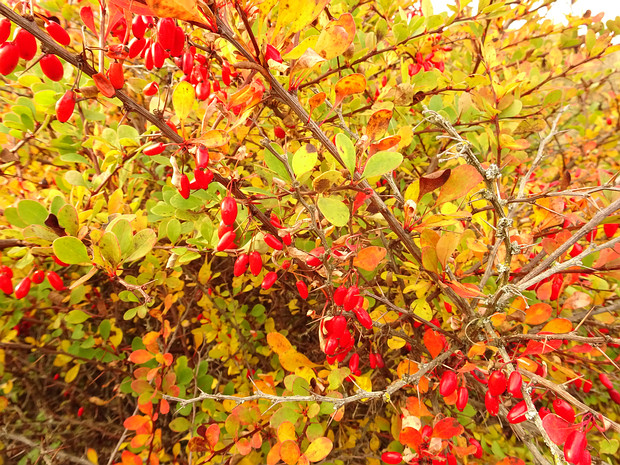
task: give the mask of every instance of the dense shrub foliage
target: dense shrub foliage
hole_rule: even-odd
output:
[[[430,1],[284,0],[138,0],[9,2],[0,3],[1,186],[0,193],[0,462],[7,464],[345,464],[585,464],[617,461],[620,438],[619,242],[620,92],[617,45],[620,21],[592,13],[557,25],[543,17],[552,1],[462,0],[447,13],[434,14]]]

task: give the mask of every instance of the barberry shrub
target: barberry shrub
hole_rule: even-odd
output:
[[[0,240],[0,437],[3,463],[214,464],[404,463],[415,464],[590,464],[593,456],[614,462],[620,440],[618,375],[619,159],[618,19],[590,13],[558,25],[543,17],[549,5],[531,0],[459,2],[447,12],[434,13],[430,1],[309,0],[304,2],[167,0],[87,2],[9,2],[0,4],[1,141]]]

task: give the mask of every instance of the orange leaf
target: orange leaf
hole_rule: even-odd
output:
[[[124,428],[134,431],[138,429],[146,423],[150,419],[146,416],[138,415],[133,415],[126,419],[123,424]]]
[[[154,355],[147,351],[143,349],[139,349],[131,353],[129,357],[130,361],[137,364],[142,364],[147,362],[154,358]]]
[[[312,441],[308,447],[304,454],[310,462],[318,462],[322,460],[329,455],[333,447],[333,442],[329,438],[325,437],[319,437]]]
[[[497,465],[525,465],[525,462],[521,459],[514,457],[506,457],[500,461],[495,464]]]
[[[277,354],[281,354],[286,352],[292,349],[292,345],[285,336],[279,333],[275,332],[267,333],[267,341],[272,350]]]
[[[423,338],[424,343],[433,358],[437,357],[444,349],[445,343],[445,337],[441,334],[431,329],[425,331]]]
[[[570,320],[563,318],[555,318],[546,324],[540,332],[541,333],[547,332],[551,333],[560,334],[568,333],[572,331],[572,323]]]
[[[545,303],[538,303],[529,307],[526,311],[525,323],[531,325],[536,325],[541,324],[548,320],[552,313],[552,308],[549,304]]]
[[[369,156],[371,156],[375,153],[381,151],[388,151],[393,148],[397,148],[402,138],[398,135],[394,136],[389,136],[382,139],[370,145],[369,152]]]
[[[418,450],[420,445],[424,441],[419,431],[414,428],[410,427],[406,427],[400,432],[399,439],[400,443],[409,447],[416,451]]]
[[[324,92],[320,92],[310,97],[308,101],[310,108],[309,115],[309,119],[314,110],[326,100],[326,93]]]
[[[295,465],[300,457],[300,450],[298,445],[296,441],[291,440],[287,440],[282,442],[280,448],[280,459],[288,465]]]
[[[241,455],[245,456],[249,454],[252,450],[251,441],[247,438],[241,438],[235,442],[237,449]]]
[[[197,8],[197,0],[146,0],[147,5],[152,9],[155,15],[161,18],[169,17],[187,21],[204,22],[204,18]]]
[[[486,295],[481,292],[475,284],[471,283],[462,283],[454,281],[446,281],[446,284],[456,292],[460,296],[466,298],[484,297]]]
[[[366,271],[374,271],[381,261],[385,258],[387,251],[385,248],[377,246],[369,246],[359,251],[353,262],[353,265]]]
[[[280,461],[280,449],[281,443],[278,442],[271,447],[267,455],[266,461],[267,465],[274,465]]]
[[[443,439],[449,439],[453,437],[461,434],[464,430],[463,426],[454,418],[449,417],[441,420],[437,423],[433,427],[432,437]]]
[[[477,342],[471,346],[468,352],[468,358],[472,358],[478,355],[479,355],[483,354],[486,350],[486,344],[483,342]]]
[[[442,203],[465,197],[469,191],[479,184],[482,180],[482,176],[472,165],[460,165],[452,170],[447,182],[443,185],[436,203],[438,205]]]
[[[472,445],[467,445],[469,446],[464,447],[453,445],[452,449],[455,454],[459,457],[465,457],[465,456],[474,454],[477,450],[476,446]]]
[[[220,432],[220,428],[218,424],[211,424],[207,429],[204,436],[212,450],[217,444],[219,440]]]
[[[417,397],[408,397],[407,400],[406,407],[410,414],[417,417],[432,416],[432,415],[424,403]]]
[[[398,377],[402,379],[404,376],[408,376],[416,373],[419,369],[418,364],[411,360],[406,359],[400,362],[397,368],[397,373]]]
[[[382,135],[387,131],[391,119],[393,114],[392,110],[385,109],[381,109],[372,114],[366,126],[366,133],[370,140],[374,140]]]
[[[335,86],[335,99],[333,107],[337,107],[347,96],[358,93],[362,93],[366,87],[366,77],[362,74],[351,74],[340,79]]]
[[[203,145],[207,148],[212,148],[219,147],[223,146],[227,144],[230,138],[228,134],[223,131],[219,130],[209,130],[203,134],[198,138],[194,139],[190,139],[186,141],[188,144],[195,145]]]
[[[97,73],[92,76],[92,78],[99,91],[106,97],[111,98],[115,96],[116,92],[115,88],[111,83],[106,76],[101,73]]]

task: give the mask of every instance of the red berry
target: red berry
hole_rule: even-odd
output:
[[[258,276],[260,273],[262,269],[262,258],[259,252],[254,251],[252,252],[251,252],[249,256],[249,260],[250,270],[253,276]]]
[[[13,42],[18,47],[19,51],[19,56],[27,61],[31,60],[35,56],[37,52],[37,42],[34,36],[29,32],[25,30],[20,28],[16,33]]]
[[[146,39],[142,38],[133,38],[129,43],[128,59],[132,59],[138,56],[144,49],[146,45]]]
[[[527,411],[527,406],[525,401],[521,401],[514,406],[508,413],[507,418],[508,422],[512,424],[517,424],[522,422],[526,420],[526,416],[525,415]]]
[[[173,44],[169,51],[170,56],[176,57],[180,57],[183,53],[183,52],[185,46],[186,40],[185,32],[181,26],[175,26],[173,33]]]
[[[8,19],[4,18],[0,20],[0,45],[4,44],[8,38],[10,34],[11,28],[11,23]]]
[[[504,372],[500,370],[491,373],[488,380],[488,385],[489,391],[493,397],[497,397],[501,395],[505,392],[507,385],[507,381],[506,376]]]
[[[232,225],[235,221],[237,216],[238,210],[236,201],[231,196],[227,196],[222,200],[221,211],[222,221],[227,225]]]
[[[115,89],[122,89],[124,86],[125,80],[122,62],[115,62],[110,65],[108,72],[108,75],[110,82]]]
[[[337,315],[339,316],[334,317],[325,323],[325,326],[327,330],[329,335],[339,339],[344,333],[347,327],[347,321],[345,317],[341,315]]]
[[[606,124],[608,125],[612,125],[613,121],[611,117],[607,117],[606,120]]]
[[[171,49],[174,44],[174,39],[176,26],[174,20],[171,18],[163,18],[158,21],[157,27],[157,39],[158,41],[164,49]]]
[[[542,420],[545,416],[546,416],[552,412],[546,407],[541,407],[538,412],[539,415]]]
[[[235,262],[234,267],[234,276],[238,277],[244,274],[248,268],[249,262],[249,257],[247,253],[242,253],[237,259]]]
[[[70,44],[71,40],[69,35],[65,29],[57,23],[53,21],[49,21],[46,26],[46,30],[49,35],[57,42],[64,46],[68,46]]]
[[[25,277],[18,284],[15,288],[14,292],[17,299],[21,299],[23,298],[29,293],[31,285],[31,280],[29,277]]]
[[[77,415],[79,417],[81,417],[83,415],[84,411],[84,407],[80,407],[78,410]]]
[[[196,152],[196,167],[199,168],[204,169],[208,168],[209,160],[209,153],[207,149],[207,148],[202,145],[200,146],[199,146]]]
[[[150,96],[154,95],[158,92],[159,88],[158,84],[155,82],[151,82],[145,86],[143,90],[143,93],[148,96]]]
[[[477,458],[481,458],[483,454],[483,450],[479,441],[474,438],[470,438],[470,443],[476,447],[476,452],[474,453],[474,457]]]
[[[6,43],[0,47],[0,74],[5,76],[13,72],[17,65],[19,61],[19,51],[18,47],[11,43]]]
[[[614,389],[608,389],[608,394],[609,392],[610,397],[616,404],[620,404],[620,392]]]
[[[345,297],[347,293],[347,288],[343,285],[341,285],[335,290],[333,295],[334,303],[339,306],[342,306],[344,302]]]
[[[513,397],[518,398],[522,398],[522,394],[521,390],[523,381],[521,374],[517,371],[513,371],[510,376],[508,380],[508,385],[507,390]]]
[[[295,283],[301,298],[305,300],[308,297],[309,293],[308,288],[306,284],[303,280],[299,280]]]
[[[457,388],[458,384],[458,380],[457,375],[454,371],[448,370],[443,373],[439,386],[439,392],[441,396],[446,397],[450,396]]]
[[[568,423],[573,423],[575,419],[575,412],[572,406],[566,401],[562,399],[556,398],[553,402],[553,408],[556,414],[565,419]]]
[[[0,272],[0,290],[2,290],[5,294],[9,295],[13,293],[13,287],[12,280],[10,275],[4,272]]]
[[[583,246],[582,246],[579,244],[575,244],[569,253],[569,255],[573,258],[580,254],[583,250]]]
[[[282,240],[285,245],[290,246],[292,243],[292,238],[290,234],[291,233],[287,233],[286,235],[282,237]]]
[[[349,362],[349,368],[352,373],[354,373],[358,371],[359,367],[359,363],[360,357],[358,353],[354,353],[351,358]]]
[[[600,373],[599,376],[599,380],[603,385],[605,387],[608,389],[612,389],[614,388],[613,384],[610,379],[608,375],[604,373]]]
[[[587,447],[587,438],[585,432],[576,430],[569,434],[564,445],[564,456],[567,462],[571,464],[579,464]]]
[[[272,287],[278,277],[276,272],[271,271],[266,274],[261,285],[262,289],[266,290]]]
[[[66,289],[64,285],[63,281],[57,273],[53,271],[49,271],[47,274],[47,279],[50,284],[54,289],[59,291],[64,290]]]
[[[337,349],[339,344],[339,342],[337,338],[333,337],[329,337],[326,341],[324,350],[326,355],[333,355]]]
[[[376,364],[377,368],[383,368],[385,365],[381,354],[379,353],[375,353]]]
[[[588,379],[586,379],[583,384],[583,392],[585,393],[589,393],[593,385],[592,381]]]
[[[227,225],[222,222],[221,221],[218,230],[218,238],[222,238],[225,234],[235,229],[233,225]]]
[[[488,412],[491,416],[497,416],[499,411],[499,398],[492,395],[490,390],[486,392],[485,399],[485,405]]]
[[[267,233],[264,238],[264,242],[270,247],[276,250],[282,250],[284,246],[282,242],[273,235],[269,233]]]
[[[232,247],[236,237],[236,235],[234,231],[229,231],[221,237],[216,248],[217,251],[222,251],[228,249]]]
[[[71,117],[75,108],[75,93],[71,90],[67,90],[63,96],[58,100],[55,107],[57,119],[59,122],[64,123],[68,121]]]
[[[32,282],[35,284],[40,284],[44,281],[45,277],[45,271],[41,270],[36,270],[32,275]]]
[[[468,402],[469,392],[468,394],[468,389],[463,386],[458,389],[457,396],[456,406],[458,410],[462,412],[466,406]]]
[[[190,182],[188,177],[186,174],[182,174],[180,180],[179,194],[185,199],[188,199],[190,195],[191,191],[190,186]]]
[[[590,241],[590,242],[594,241],[597,235],[597,230],[596,228],[592,230],[585,235],[586,240]]]
[[[369,364],[371,369],[375,369],[377,367],[376,356],[375,354],[371,352],[369,355]]]
[[[373,322],[367,311],[361,307],[356,307],[353,311],[353,312],[360,323],[361,325],[367,329],[371,329],[373,325]]]
[[[196,168],[194,171],[195,180],[197,184],[199,189],[207,189],[213,178],[213,173],[209,170],[204,170]]]
[[[153,59],[153,65],[157,68],[162,68],[164,64],[165,60],[168,56],[168,54],[159,42],[156,42],[151,45],[151,51]]]
[[[62,79],[64,72],[62,64],[56,55],[50,54],[45,54],[41,59],[39,63],[41,68],[43,72],[50,80],[55,81],[59,81]]]
[[[310,252],[308,258],[307,257],[306,262],[309,266],[316,267],[322,265],[322,261],[319,257],[323,255],[325,251],[324,247],[317,247]]]
[[[196,86],[196,97],[201,101],[205,100],[209,97],[210,91],[210,84],[207,80],[206,82],[199,82]]]
[[[286,137],[286,133],[285,132],[280,126],[274,128],[274,134],[277,138],[282,139],[283,139]]]
[[[400,452],[396,452],[390,451],[392,452],[384,452],[381,457],[382,461],[388,464],[394,465],[398,464],[402,462],[402,455]]]
[[[345,311],[350,311],[357,305],[359,297],[359,288],[356,286],[351,286],[347,291],[343,303]]]
[[[609,224],[604,224],[603,226],[604,232],[607,238],[611,238],[615,235],[617,231],[620,226],[620,224],[616,223],[611,223]]]
[[[159,142],[151,145],[147,147],[143,150],[144,155],[152,156],[160,154],[165,150],[166,146],[164,143]]]

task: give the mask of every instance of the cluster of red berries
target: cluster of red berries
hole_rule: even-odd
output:
[[[11,268],[3,264],[0,268],[0,288],[5,294],[9,295],[13,294],[17,299],[21,299],[27,296],[31,288],[31,284],[41,284],[46,278],[51,286],[56,290],[60,291],[66,289],[62,279],[55,271],[49,271],[37,270],[32,273],[32,276],[25,276],[14,288],[13,283],[13,272]]]

